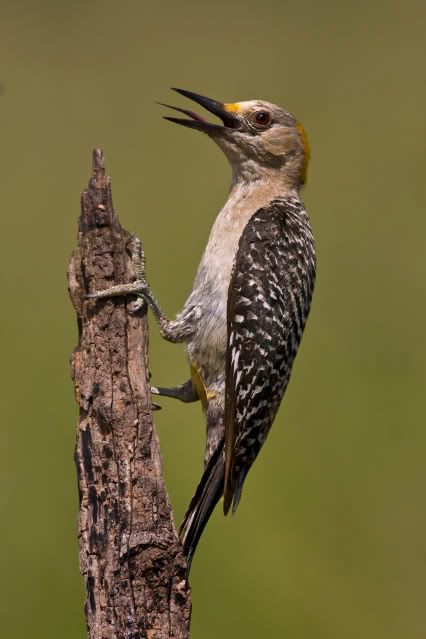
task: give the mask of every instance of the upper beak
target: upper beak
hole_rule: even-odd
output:
[[[185,90],[172,87],[172,89],[182,95],[196,102],[213,114],[219,117],[222,121],[224,126],[210,123],[203,117],[189,110],[165,104],[162,105],[173,109],[186,115],[191,119],[188,119],[164,116],[166,120],[208,133],[217,133],[222,132],[227,129],[239,129],[241,122],[239,116],[232,112],[228,111],[222,103],[204,96]]]

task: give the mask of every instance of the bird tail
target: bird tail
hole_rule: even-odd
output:
[[[189,572],[193,556],[202,533],[217,503],[223,494],[224,484],[224,457],[223,453],[224,445],[223,437],[219,444],[209,460],[205,468],[200,482],[190,503],[181,526],[179,534],[182,542],[187,563],[187,574]]]

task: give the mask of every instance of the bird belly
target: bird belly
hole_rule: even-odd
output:
[[[208,300],[201,312],[196,331],[187,345],[188,355],[192,368],[196,370],[198,376],[205,389],[205,393],[208,399],[210,394],[214,394],[223,390],[224,386],[225,365],[227,341],[226,309],[227,305],[227,287],[225,292],[216,291]]]

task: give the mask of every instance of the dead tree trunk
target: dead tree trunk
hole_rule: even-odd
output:
[[[93,175],[82,195],[77,248],[72,257],[69,269],[69,292],[77,314],[79,341],[72,357],[72,372],[80,413],[75,454],[78,474],[80,504],[79,523],[80,567],[85,579],[87,595],[85,608],[89,639],[183,639],[189,636],[191,597],[185,578],[186,565],[174,524],[170,505],[163,478],[159,443],[153,424],[147,360],[148,332],[145,312],[132,315],[127,308],[129,302],[122,298],[95,301],[84,299],[87,293],[132,280],[133,274],[129,248],[131,235],[121,228],[113,207],[109,177],[105,176],[102,150],[96,149],[93,155]]]

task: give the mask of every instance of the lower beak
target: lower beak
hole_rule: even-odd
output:
[[[165,104],[162,105],[173,109],[188,116],[191,119],[178,118],[174,117],[164,116],[166,120],[204,132],[211,134],[218,133],[222,133],[229,129],[236,129],[240,128],[241,122],[239,116],[232,112],[228,111],[222,103],[204,96],[182,89],[173,88],[175,91],[199,104],[211,113],[220,118],[223,122],[223,126],[210,123],[203,117],[189,110]]]

